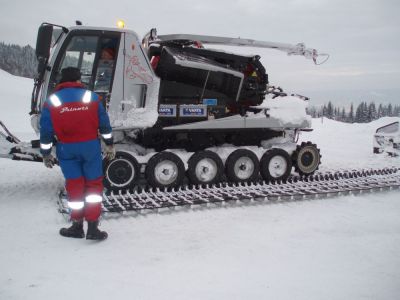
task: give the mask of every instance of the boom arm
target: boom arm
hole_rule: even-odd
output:
[[[306,48],[304,43],[293,44],[281,43],[265,41],[261,41],[250,39],[223,37],[211,36],[203,35],[181,34],[172,34],[168,35],[158,35],[155,40],[164,41],[183,40],[187,40],[198,41],[204,44],[211,44],[237,46],[243,46],[276,49],[285,52],[289,55],[300,55],[313,60],[315,64],[322,64],[329,58],[329,54],[318,53],[317,49],[310,48]],[[326,57],[321,61],[317,62],[317,58],[319,57]]]

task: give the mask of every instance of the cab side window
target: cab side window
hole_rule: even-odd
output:
[[[104,93],[106,94],[111,92],[111,88],[117,53],[117,49],[118,39],[116,38],[107,38],[103,37],[100,43],[100,55],[98,63],[97,68],[94,86],[94,91],[100,93]]]

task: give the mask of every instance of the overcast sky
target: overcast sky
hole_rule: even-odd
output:
[[[302,90],[363,89],[377,90],[398,88],[400,80],[400,0],[394,0],[198,0],[153,0],[149,1],[123,0],[110,1],[98,0],[66,0],[62,1],[50,0],[30,1],[12,0],[0,0],[0,41],[22,45],[29,44],[35,47],[38,26],[44,21],[69,26],[74,25],[75,20],[81,20],[85,25],[114,27],[119,18],[126,22],[126,27],[135,31],[141,36],[151,28],[156,27],[159,34],[188,33],[238,37],[295,44],[301,42],[321,52],[329,53],[331,57],[326,63],[320,66],[313,65],[312,61],[296,56],[289,57],[275,50],[246,49],[247,53],[260,54],[269,74],[271,83],[282,86],[289,91]]]

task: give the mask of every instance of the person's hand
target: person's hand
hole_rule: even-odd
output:
[[[50,154],[48,155],[47,155],[43,157],[43,161],[44,165],[48,168],[52,168],[55,164],[55,158]]]
[[[116,154],[115,146],[113,145],[105,145],[105,158],[110,161],[114,159]]]

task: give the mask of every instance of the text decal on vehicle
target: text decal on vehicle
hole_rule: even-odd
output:
[[[177,113],[176,105],[160,105],[158,110],[159,116],[164,117],[176,117],[176,111]]]
[[[205,105],[181,105],[180,108],[180,116],[183,117],[206,117],[207,115],[207,106]]]

